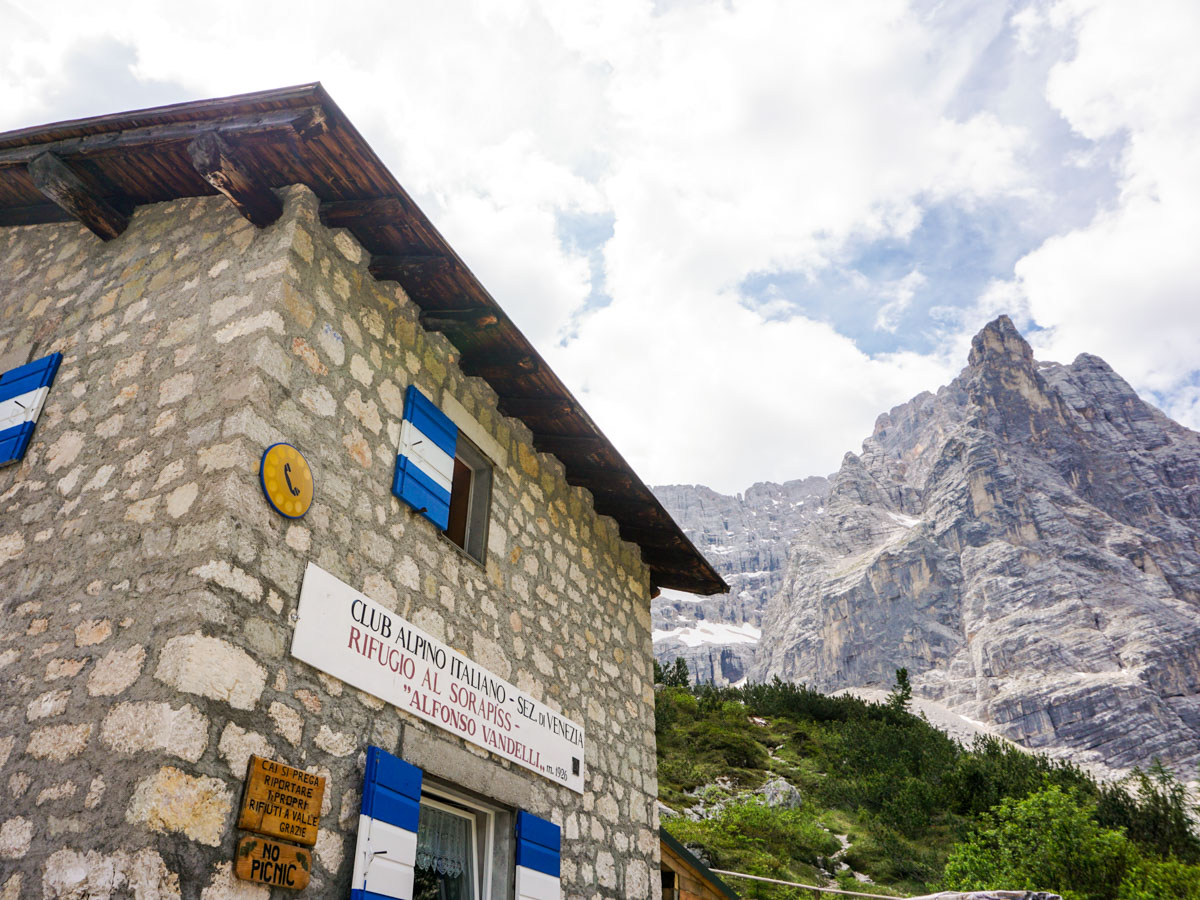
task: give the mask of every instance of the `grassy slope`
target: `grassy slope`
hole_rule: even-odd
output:
[[[1050,782],[1093,800],[1104,800],[1104,789],[1079,769],[1018,751],[994,740],[980,740],[968,751],[923,720],[895,706],[868,703],[852,697],[833,698],[794,685],[776,684],[733,689],[659,687],[657,705],[660,800],[679,812],[702,801],[721,810],[709,819],[664,818],[664,826],[682,842],[702,845],[715,867],[813,884],[827,884],[840,843],[835,835],[848,835],[850,845],[843,860],[872,878],[876,886],[858,886],[847,871],[839,877],[844,886],[877,893],[919,894],[938,883],[950,850],[981,822],[983,814],[1006,797],[1022,798]],[[769,808],[752,792],[774,776],[781,776],[799,789],[804,801],[798,809]],[[744,896],[780,900],[801,894],[740,880],[733,886]]]

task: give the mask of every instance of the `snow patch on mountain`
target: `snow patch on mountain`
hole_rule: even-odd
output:
[[[723,623],[702,621],[693,626],[676,628],[669,630],[656,630],[652,632],[652,638],[655,643],[667,640],[677,640],[687,647],[695,647],[704,644],[719,644],[717,645],[756,643],[761,639],[762,630],[749,624],[733,625]]]

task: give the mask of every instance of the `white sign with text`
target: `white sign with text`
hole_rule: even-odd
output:
[[[341,680],[577,792],[584,793],[584,729],[503,680],[310,562],[304,575],[291,655]]]

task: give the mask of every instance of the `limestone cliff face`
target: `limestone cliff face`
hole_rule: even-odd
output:
[[[652,602],[655,656],[666,666],[680,656],[686,659],[696,681],[729,684],[746,678],[755,656],[756,640],[768,600],[778,592],[786,576],[789,545],[806,521],[819,516],[830,484],[826,478],[812,477],[779,484],[759,482],[740,495],[728,496],[699,485],[668,485],[654,488],[655,494],[730,585],[730,593],[701,599],[669,591]],[[711,625],[727,625],[733,628],[705,627]]]
[[[1102,359],[1084,354],[1069,365],[1038,362],[1006,316],[976,335],[966,370],[935,395],[924,393],[879,418],[860,455],[847,454],[818,515],[802,520],[790,536],[789,564],[762,617],[762,635],[749,676],[757,680],[775,675],[824,689],[891,684],[896,667],[907,666],[918,692],[1027,745],[1114,767],[1144,764],[1156,755],[1179,766],[1200,761],[1200,435],[1175,423],[1143,401]]]

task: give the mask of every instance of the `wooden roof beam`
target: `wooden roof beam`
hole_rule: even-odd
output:
[[[709,594],[724,592],[704,579],[704,565],[696,560],[696,556],[692,551],[661,548],[641,544],[640,549],[643,562],[651,569],[660,584],[664,573],[670,573],[673,587]]]
[[[43,203],[35,205],[0,209],[0,227],[57,223],[74,221],[74,217],[56,204],[52,203]]]
[[[526,397],[500,396],[497,404],[504,415],[523,419],[530,418],[555,418],[571,416],[577,413],[578,409],[572,401],[566,398],[548,397],[544,396]]]
[[[476,377],[482,377],[487,380],[511,378],[515,376],[530,375],[537,373],[541,367],[537,357],[531,354],[514,354],[492,353],[464,354],[460,361],[460,367],[466,375]]]
[[[194,168],[202,178],[230,200],[242,215],[260,229],[276,222],[283,213],[283,204],[268,185],[249,172],[237,158],[236,153],[217,132],[208,132],[197,137],[188,146],[188,153]]]
[[[438,331],[468,331],[495,327],[500,320],[497,310],[485,307],[475,307],[463,309],[434,309],[422,310],[419,315],[420,325],[427,330]]]
[[[691,566],[694,555],[691,551],[683,548],[652,546],[642,545],[643,560],[649,565],[656,565],[666,568],[673,569],[688,570]]]
[[[356,225],[393,224],[396,220],[411,217],[413,213],[403,199],[397,196],[387,196],[361,200],[326,201],[320,204],[319,213],[322,222],[326,227],[335,228],[343,227],[350,228]]]
[[[31,160],[28,165],[28,172],[35,186],[47,197],[103,240],[112,240],[124,231],[129,221],[129,216],[115,208],[91,188],[54,153],[44,152]]]
[[[694,576],[688,573],[677,571],[670,572],[671,588],[704,596],[710,596],[720,593],[728,593],[730,588],[722,582],[719,587],[709,578],[698,575]],[[657,597],[660,591],[657,585],[652,585],[652,598]],[[665,580],[666,572],[658,572],[659,580]]]
[[[604,438],[598,435],[562,435],[533,432],[533,442],[537,450],[558,455],[571,455],[578,454],[587,455],[607,448],[607,443]],[[567,477],[570,481],[570,472],[572,467],[568,465]]]
[[[613,494],[599,494],[592,492],[593,504],[597,513],[617,519],[619,525],[631,524],[653,529],[661,528],[671,521],[668,515],[636,499],[622,499]]]
[[[644,485],[630,473],[621,469],[594,465],[577,464],[571,466],[566,474],[567,480],[571,483],[586,487],[594,492],[599,491],[618,491],[624,493],[646,489]]]
[[[0,167],[26,165],[42,153],[50,152],[60,157],[83,158],[115,151],[126,151],[174,142],[193,140],[204,133],[215,131],[228,138],[291,133],[305,139],[324,132],[327,128],[326,114],[320,104],[268,112],[187,122],[174,122],[82,136],[39,145],[35,144],[0,149]]]
[[[657,529],[622,523],[618,523],[621,537],[625,540],[642,546],[669,549],[691,552],[685,540],[679,535],[666,532],[662,529]]]
[[[450,258],[442,255],[418,254],[392,256],[384,255],[372,256],[368,267],[370,272],[376,279],[397,281],[404,283],[413,279],[427,278],[431,275],[449,270],[452,262]]]

